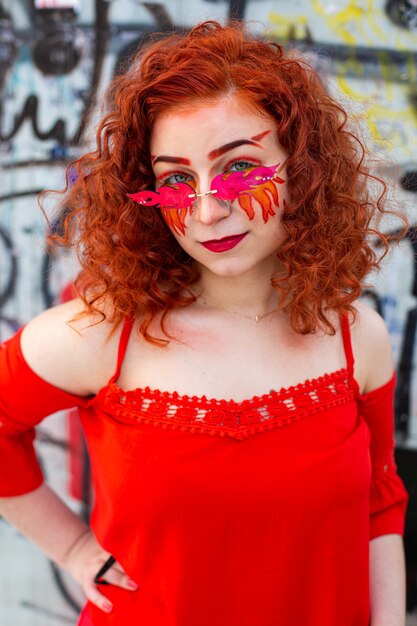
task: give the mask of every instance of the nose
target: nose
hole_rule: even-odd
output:
[[[231,207],[229,202],[217,198],[215,193],[205,192],[206,193],[197,194],[193,206],[193,212],[194,218],[201,223],[208,225],[215,223],[217,221],[226,217],[230,214]]]

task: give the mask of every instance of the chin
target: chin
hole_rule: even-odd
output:
[[[199,263],[202,267],[216,275],[226,277],[233,277],[242,275],[255,267],[254,263],[249,263],[240,258],[241,259],[227,259],[223,258],[211,263]]]

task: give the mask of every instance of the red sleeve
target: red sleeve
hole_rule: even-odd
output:
[[[86,399],[65,392],[43,380],[29,367],[22,354],[20,345],[21,329],[15,336],[0,345],[0,497],[21,495],[37,488],[43,481],[43,476],[34,450],[35,426],[45,417],[60,410],[85,403]]]
[[[370,433],[370,454],[372,466],[372,478],[370,496],[370,540],[381,535],[394,533],[404,536],[405,519],[409,497],[404,485],[398,474],[394,456],[394,403],[395,373],[389,382],[378,388],[362,396],[359,400],[359,409],[368,426]]]

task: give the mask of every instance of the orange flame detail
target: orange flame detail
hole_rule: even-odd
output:
[[[249,219],[252,220],[255,214],[254,207],[252,199],[254,198],[261,206],[264,223],[268,221],[269,217],[275,215],[276,213],[273,208],[270,195],[271,195],[274,205],[280,209],[279,197],[277,188],[274,182],[281,184],[285,182],[283,178],[277,177],[273,180],[269,181],[263,185],[256,188],[252,189],[250,194],[242,194],[238,199],[239,205],[246,213]]]
[[[239,205],[245,212],[250,220],[254,219],[255,213],[253,198],[261,205],[263,222],[266,224],[270,216],[276,215],[273,206],[280,208],[280,204],[278,190],[275,183],[281,184],[286,181],[277,175],[274,179],[250,190],[250,193],[242,193],[238,198]],[[185,235],[186,228],[185,221],[188,212],[191,216],[194,206],[189,208],[173,209],[168,209],[162,208],[163,217],[168,226],[177,233]],[[284,208],[286,203],[284,198]],[[271,202],[271,196],[273,203]]]
[[[185,235],[185,219],[188,212],[188,208],[174,209],[168,209],[162,208],[163,217],[168,226],[173,230],[179,234]]]
[[[161,208],[164,220],[170,228],[179,234],[185,235],[185,219],[188,213],[191,215],[193,211],[193,206],[184,208],[176,209],[169,209],[162,207]],[[192,189],[196,190],[196,185],[193,180],[186,184],[193,188]],[[170,185],[172,188],[177,189],[176,185]]]

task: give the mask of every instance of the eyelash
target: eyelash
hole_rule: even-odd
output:
[[[190,182],[188,181],[170,181],[171,178],[177,176],[188,177],[189,179],[193,178],[191,176],[180,172],[174,172],[169,175],[170,176],[159,178],[158,179],[158,184],[159,182],[162,187],[163,185],[176,184],[182,182],[182,183],[186,182]]]
[[[236,160],[231,162],[227,167],[228,169],[224,170],[226,171],[230,171],[230,168],[230,167],[234,165],[243,163],[249,166],[241,170],[231,170],[234,171],[244,171],[250,168],[251,167],[255,167],[260,164],[258,163],[253,163],[252,161],[244,159],[239,159],[241,160]]]
[[[232,171],[233,172],[242,172],[250,168],[259,166],[259,164],[247,159],[238,159],[230,162],[223,171],[226,172]],[[190,179],[192,179],[191,175],[185,174],[181,172],[172,172],[168,176],[157,179],[160,186],[172,184],[176,184],[182,182],[188,183],[190,181],[170,181],[171,178],[177,176],[187,177]],[[243,163],[247,165],[245,168],[236,170],[231,170],[231,166]]]

